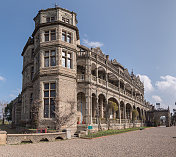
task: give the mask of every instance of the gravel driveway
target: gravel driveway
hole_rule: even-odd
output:
[[[150,157],[176,157],[176,138],[172,138],[176,136],[176,127],[172,127],[168,128],[164,127],[159,127],[157,128],[153,128],[142,130],[135,131],[121,134],[104,137],[90,140],[84,139],[75,139],[63,141],[52,142],[44,143],[32,144],[12,145],[0,146],[0,157],[61,157],[91,157]]]

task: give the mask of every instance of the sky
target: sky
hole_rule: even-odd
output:
[[[133,70],[134,74],[139,75],[145,87],[145,99],[151,103],[155,104],[157,102],[161,102],[161,107],[166,108],[169,106],[171,110],[175,108],[176,94],[176,33],[176,0],[116,0],[91,0],[87,1],[83,0],[30,0],[31,1],[18,0],[14,1],[10,0],[1,1],[0,8],[0,17],[1,21],[0,28],[1,35],[0,40],[0,100],[9,102],[15,98],[20,93],[22,86],[22,60],[21,53],[29,36],[31,36],[34,29],[34,23],[33,19],[37,14],[40,9],[45,9],[54,7],[55,3],[62,7],[77,13],[78,25],[81,43],[82,44],[88,47],[100,47],[104,53],[110,55],[111,60],[115,58],[116,60],[131,72]]]

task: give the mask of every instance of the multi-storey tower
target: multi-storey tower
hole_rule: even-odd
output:
[[[76,25],[77,24],[76,13],[67,10],[59,7],[54,8],[50,8],[45,10],[40,10],[37,15],[34,19],[35,23],[35,29],[32,35],[32,38],[29,39],[22,53],[23,59],[23,78],[22,101],[22,117],[21,119],[25,122],[30,122],[31,118],[30,108],[33,103],[38,104],[39,110],[38,112],[39,116],[38,123],[38,127],[46,127],[55,128],[55,122],[54,124],[56,104],[61,109],[66,110],[66,105],[67,107],[71,101],[74,105],[76,111],[77,104],[77,88],[76,77],[77,67],[76,60],[77,44],[79,44],[79,33],[78,29]],[[74,121],[72,118],[76,125],[76,116]]]

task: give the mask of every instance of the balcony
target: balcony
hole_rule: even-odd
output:
[[[78,74],[77,77],[77,81],[81,82],[85,80],[85,75],[83,74]]]
[[[108,87],[109,87],[115,90],[115,91],[119,91],[119,88],[116,86],[108,82]]]
[[[106,86],[106,81],[102,79],[98,78],[98,83],[102,84],[102,85]]]

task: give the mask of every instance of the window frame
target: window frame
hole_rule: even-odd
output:
[[[62,67],[70,69],[73,69],[73,52],[63,49],[62,51]],[[63,60],[64,62],[66,64],[63,64]],[[63,54],[64,52],[65,54],[64,56]],[[68,56],[69,53],[70,56]]]
[[[44,30],[44,42],[48,42],[57,40],[57,32],[55,27],[54,29],[46,30]],[[53,39],[53,37],[54,37],[54,38]]]
[[[52,99],[54,100],[56,99],[57,87],[56,89],[57,85],[56,81],[51,81],[49,82],[43,82],[43,118],[48,119],[55,118],[55,112],[52,116],[51,109],[51,105]],[[46,105],[45,107],[45,100],[49,101],[48,102],[48,112],[46,108],[47,104]],[[51,96],[51,91],[55,91],[55,96]],[[51,88],[51,84],[55,84],[55,88]],[[47,98],[45,95],[45,92],[49,92],[47,93],[49,94]],[[45,85],[48,84],[48,89],[45,89]],[[54,109],[53,113],[55,110],[55,104],[53,104],[54,105]],[[48,113],[45,112],[47,111]]]
[[[47,67],[53,67],[57,66],[56,60],[57,62],[56,58],[56,51],[57,53],[56,49],[50,49],[52,50],[48,50],[44,51],[44,65],[42,66]],[[55,58],[55,63],[56,64],[52,65],[52,60],[50,59]],[[49,66],[46,66],[46,59],[48,59],[48,64],[47,65]],[[52,52],[55,52],[54,56],[52,53]],[[45,54],[48,53],[48,55]]]
[[[72,44],[73,42],[72,38],[73,40],[72,33],[63,29],[62,31],[62,35],[61,39],[64,43],[65,42]]]

